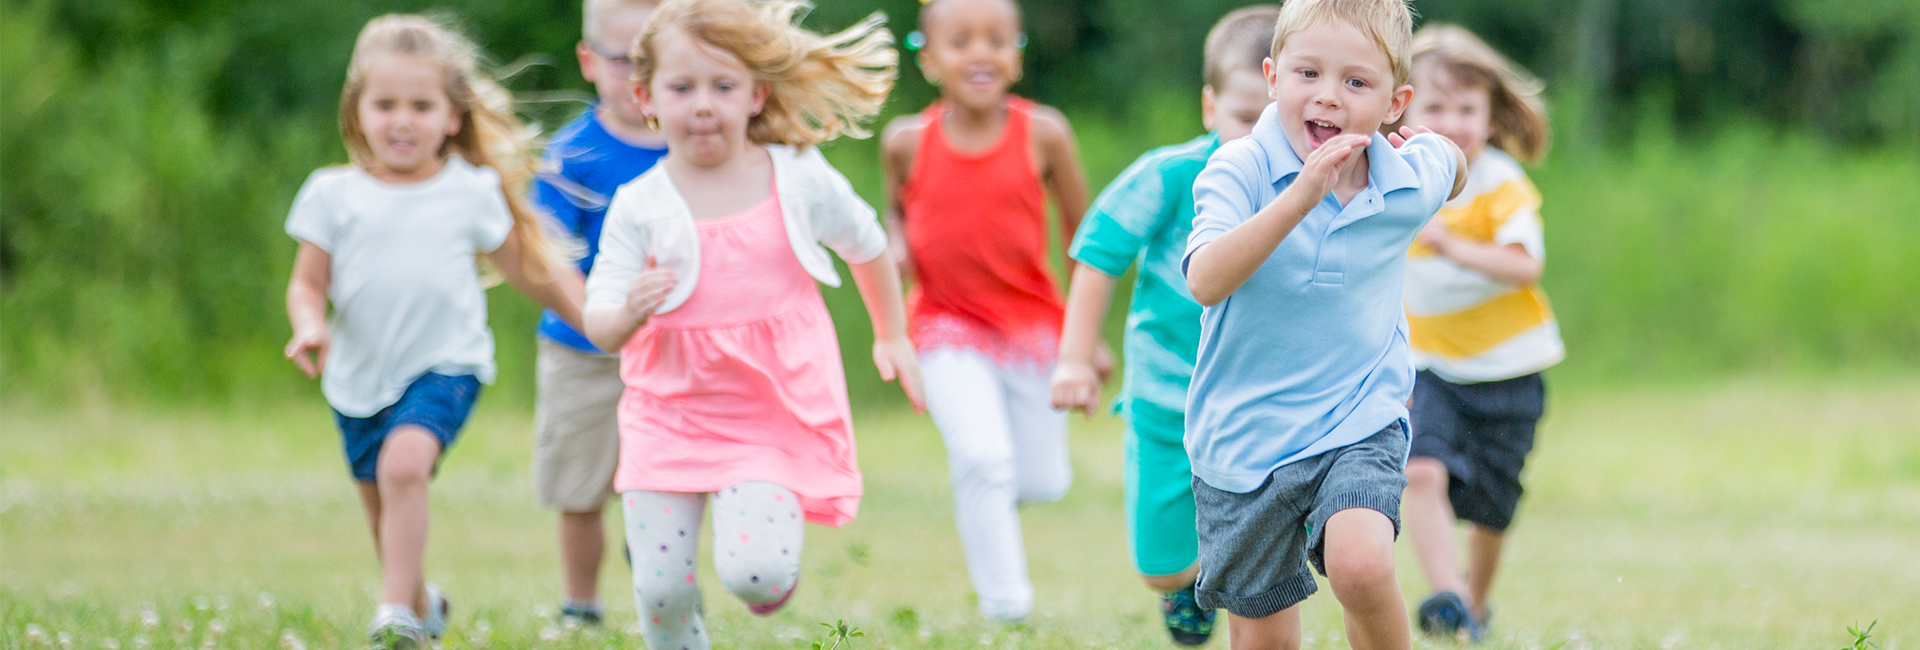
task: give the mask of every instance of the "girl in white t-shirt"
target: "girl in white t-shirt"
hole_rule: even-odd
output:
[[[378,647],[415,648],[444,633],[446,600],[424,581],[422,565],[428,522],[428,483],[444,450],[454,441],[483,383],[491,383],[495,370],[479,258],[484,255],[507,281],[578,328],[584,282],[558,241],[547,238],[524,196],[534,159],[504,91],[478,71],[476,46],[455,31],[420,16],[390,15],[371,20],[357,38],[341,102],[340,129],[353,164],[316,171],[299,191],[285,227],[300,243],[287,299],[293,335],[284,352],[310,376],[321,376],[323,392],[332,407],[382,564],[384,589],[368,635]]]

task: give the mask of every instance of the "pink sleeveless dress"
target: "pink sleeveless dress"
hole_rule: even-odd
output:
[[[699,282],[685,304],[670,312],[657,315],[622,348],[621,373],[626,388],[618,408],[620,456],[614,483],[617,491],[712,492],[747,481],[774,482],[797,493],[808,521],[837,527],[855,518],[862,492],[843,367],[835,331],[815,281],[799,263],[789,242],[777,195],[739,215],[696,222],[701,255]]]

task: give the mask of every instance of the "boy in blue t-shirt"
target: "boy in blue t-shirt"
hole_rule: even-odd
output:
[[[1226,14],[1210,29],[1204,44],[1204,86],[1201,93],[1202,119],[1210,133],[1184,143],[1157,148],[1144,154],[1109,184],[1083,219],[1069,253],[1076,262],[1052,386],[1052,405],[1065,410],[1083,409],[1090,417],[1100,400],[1102,378],[1096,344],[1117,278],[1137,262],[1139,271],[1130,302],[1124,345],[1127,375],[1113,408],[1126,417],[1125,460],[1125,511],[1134,565],[1150,589],[1160,593],[1163,621],[1174,641],[1184,645],[1204,645],[1213,632],[1215,611],[1198,607],[1194,592],[1198,556],[1191,469],[1183,444],[1185,402],[1199,340],[1201,308],[1189,294],[1179,267],[1194,217],[1193,181],[1220,144],[1247,136],[1270,100],[1261,68],[1272,41],[1279,5],[1253,5]]]
[[[562,621],[594,626],[603,619],[597,597],[597,579],[604,550],[603,507],[611,493],[618,453],[616,406],[625,388],[618,374],[618,355],[603,352],[549,310],[544,312],[539,329],[533,477],[539,505],[560,511],[560,547],[566,596],[560,615]],[[598,103],[558,131],[550,141],[536,186],[536,199],[566,231],[583,241],[586,255],[578,263],[583,274],[590,271],[598,251],[600,234],[607,207],[616,189],[651,168],[667,151],[664,137],[650,127],[632,90],[629,49],[656,7],[653,0],[586,0],[583,9],[583,40],[575,46],[583,76],[597,89]]]
[[[1299,603],[1316,590],[1312,568],[1326,575],[1344,610],[1353,648],[1408,649],[1411,632],[1394,574],[1393,553],[1408,444],[1406,405],[1413,381],[1401,292],[1406,250],[1419,230],[1464,183],[1465,156],[1443,136],[1406,132],[1390,141],[1377,130],[1397,119],[1412,97],[1407,60],[1412,19],[1404,0],[1290,0],[1283,5],[1265,71],[1273,103],[1246,138],[1222,145],[1195,181],[1196,216],[1183,267],[1192,295],[1204,307],[1198,357],[1188,397],[1185,444],[1191,461],[1200,557],[1198,604],[1229,610],[1233,647],[1296,647],[1300,641]]]

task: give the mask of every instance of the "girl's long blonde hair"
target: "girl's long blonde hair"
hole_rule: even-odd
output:
[[[513,219],[511,235],[521,245],[523,270],[530,277],[547,279],[551,269],[560,267],[572,252],[566,242],[549,235],[525,193],[536,171],[539,155],[533,143],[537,131],[514,116],[511,94],[480,69],[479,48],[442,19],[418,15],[390,14],[373,19],[363,29],[356,40],[341,99],[339,118],[341,134],[354,165],[370,167],[373,155],[358,119],[358,105],[365,87],[365,71],[378,57],[394,55],[420,57],[436,64],[443,71],[444,87],[451,106],[460,118],[461,129],[445,141],[438,155],[458,154],[470,164],[493,168],[501,179],[501,190]]]
[[[1437,66],[1456,83],[1469,88],[1487,88],[1490,97],[1491,144],[1527,164],[1537,164],[1546,154],[1550,144],[1550,132],[1545,108],[1540,98],[1544,86],[1540,81],[1463,28],[1447,24],[1429,24],[1413,36],[1411,66],[1416,72],[1427,66]]]
[[[749,120],[746,135],[755,144],[784,144],[802,148],[845,135],[861,139],[871,134],[863,123],[877,115],[896,77],[898,56],[890,33],[884,28],[885,16],[877,12],[837,34],[819,35],[796,24],[811,4],[802,0],[670,0],[656,9],[646,29],[633,46],[634,83],[649,85],[657,68],[657,42],[660,35],[672,29],[735,55],[770,92],[760,113]]]

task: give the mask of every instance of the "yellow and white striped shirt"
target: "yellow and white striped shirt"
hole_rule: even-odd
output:
[[[1537,284],[1520,286],[1500,282],[1458,264],[1417,241],[1409,251],[1404,298],[1411,334],[1412,361],[1417,369],[1429,369],[1455,384],[1494,381],[1527,375],[1554,365],[1564,357],[1564,347],[1546,297]],[[1544,234],[1538,211],[1542,198],[1513,157],[1490,146],[1471,164],[1468,182],[1459,197],[1447,202],[1435,216],[1453,236],[1498,245],[1521,244],[1531,256],[1544,261]]]

